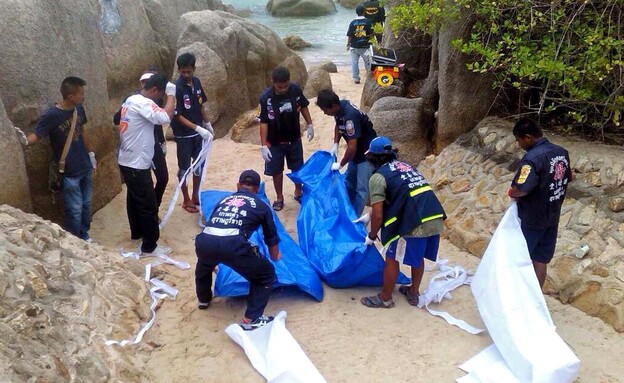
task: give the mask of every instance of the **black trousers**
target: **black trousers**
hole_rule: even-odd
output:
[[[163,153],[162,148],[160,143],[156,142],[154,149],[154,155],[152,160],[154,165],[153,171],[156,179],[155,188],[154,186],[156,197],[158,207],[161,205],[163,196],[164,193],[169,180],[168,171],[165,154]]]
[[[158,207],[152,179],[150,169],[143,170],[126,167],[120,165],[120,171],[125,183],[127,187],[127,212],[132,239],[143,238],[141,251],[151,253],[157,246],[157,242],[159,238],[158,215]]]
[[[267,259],[256,251],[252,245],[242,236],[221,237],[200,233],[195,240],[196,253],[198,258],[195,272],[196,292],[199,302],[208,303],[212,298],[212,274],[216,265],[220,263],[225,264],[250,282],[250,286],[245,317],[254,320],[262,315],[267,304],[274,284],[277,280],[273,264]]]

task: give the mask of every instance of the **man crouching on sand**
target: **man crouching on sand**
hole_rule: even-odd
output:
[[[279,238],[270,207],[256,196],[260,183],[260,175],[252,170],[245,170],[240,176],[237,191],[219,202],[214,209],[204,230],[195,239],[197,259],[198,258],[195,272],[196,290],[199,309],[207,309],[212,298],[212,274],[217,264],[222,263],[230,267],[250,282],[250,287],[245,315],[240,325],[245,330],[253,330],[270,322],[275,318],[262,315],[274,285],[277,280],[273,264],[259,253],[258,247],[248,241],[254,231],[261,225],[263,230],[264,240],[269,249],[270,258],[274,261],[279,261],[282,256],[278,248]]]

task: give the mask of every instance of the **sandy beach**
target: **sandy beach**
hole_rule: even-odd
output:
[[[272,296],[266,311],[270,316],[284,309],[288,314],[287,327],[327,382],[452,382],[465,374],[457,367],[493,342],[488,334],[471,335],[422,310],[410,306],[405,299],[395,291],[396,307],[388,310],[366,308],[358,302],[362,296],[376,293],[378,288],[335,289],[325,286],[323,302],[317,302],[304,293],[289,289],[277,289]],[[265,380],[253,368],[243,351],[224,332],[225,326],[241,320],[245,307],[245,299],[215,298],[208,311],[197,310],[194,281],[194,238],[200,231],[197,214],[190,214],[180,207],[181,196],[172,217],[162,231],[159,244],[173,248],[172,258],[191,263],[191,270],[181,270],[169,265],[158,266],[164,280],[181,291],[175,301],[165,300],[158,310],[156,322],[139,345],[120,349],[120,355],[140,353],[145,361],[146,382],[261,382]],[[601,321],[547,296],[548,306],[559,333],[581,360],[580,382],[624,382],[624,365],[620,362],[624,351],[624,336]],[[259,141],[255,144],[236,144],[228,136],[215,140],[210,155],[205,182],[201,189],[234,190],[238,176],[243,169],[252,168],[262,174],[263,168]],[[112,202],[95,214],[90,235],[100,244],[113,249],[132,247],[125,209],[125,188]],[[474,326],[483,327],[474,299],[468,286],[463,286],[452,293],[452,299],[436,307],[466,321]],[[331,148],[334,127],[333,118],[324,115],[312,99],[310,107],[316,134],[311,143],[304,139],[304,153],[306,158],[316,150]],[[337,73],[331,75],[335,93],[359,106],[363,84],[353,84],[348,67],[340,67]],[[296,221],[299,205],[293,198],[293,184],[285,177],[285,207],[277,216],[296,241]],[[476,270],[479,260],[444,240],[438,256],[469,270]],[[164,201],[170,201],[175,187],[177,167],[175,142],[168,142],[167,157],[170,179]],[[269,199],[275,198],[270,177],[263,176]],[[425,288],[433,272],[427,272],[420,290]],[[345,145],[342,141],[339,156],[343,154]]]

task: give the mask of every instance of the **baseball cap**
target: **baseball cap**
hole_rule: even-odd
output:
[[[258,173],[255,171],[250,169],[242,172],[239,178],[239,183],[244,184],[258,186],[260,185],[260,177]]]
[[[384,136],[380,136],[375,138],[371,141],[369,146],[369,150],[364,153],[366,154],[390,154],[394,153],[393,150],[392,143],[390,139]]]
[[[142,74],[139,81],[143,81],[148,79],[152,77],[155,74],[151,72],[147,72],[143,74]]]

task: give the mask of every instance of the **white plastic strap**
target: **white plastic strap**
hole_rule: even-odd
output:
[[[159,225],[159,229],[162,230],[172,214],[177,202],[181,189],[182,184],[188,181],[189,174],[194,173],[203,167],[203,169],[200,180],[200,185],[203,183],[205,176],[207,164],[212,145],[212,139],[204,140],[202,144],[202,148],[198,156],[180,179],[179,179],[172,198],[169,204],[166,212]],[[200,227],[204,226],[202,223],[203,215],[201,207],[201,201],[200,199],[199,220]]]

